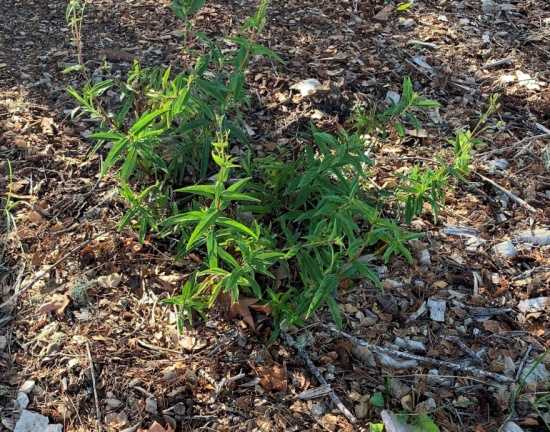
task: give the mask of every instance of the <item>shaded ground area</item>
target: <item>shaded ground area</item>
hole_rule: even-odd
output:
[[[30,284],[41,271],[65,257],[54,269],[0,313],[0,412],[3,428],[11,431],[23,408],[43,414],[69,431],[96,430],[98,417],[106,430],[153,430],[154,421],[168,430],[352,430],[380,422],[381,410],[416,413],[427,411],[442,431],[494,431],[504,424],[508,414],[523,430],[542,431],[549,419],[548,406],[539,399],[548,393],[547,358],[538,367],[535,362],[548,347],[548,259],[550,99],[550,12],[539,2],[500,3],[472,1],[441,2],[423,1],[401,13],[378,2],[273,1],[262,41],[286,61],[285,67],[265,58],[254,59],[247,76],[253,105],[248,121],[256,154],[293,146],[297,132],[305,130],[312,119],[329,132],[343,124],[357,102],[369,107],[384,103],[389,90],[400,93],[403,77],[410,76],[415,89],[443,105],[425,121],[423,132],[400,139],[394,135],[372,152],[376,187],[388,187],[392,174],[435,154],[447,159],[453,151],[447,140],[456,128],[473,128],[490,95],[501,93],[502,109],[493,117],[473,160],[476,171],[469,186],[456,183],[436,226],[429,210],[410,227],[426,235],[410,246],[416,262],[371,260],[383,282],[385,293],[367,284],[344,288],[338,297],[346,331],[372,344],[499,374],[512,382],[504,382],[422,361],[405,365],[402,358],[376,356],[330,330],[315,327],[296,333],[318,369],[359,422],[353,426],[325,394],[310,399],[296,396],[319,385],[311,371],[284,340],[268,344],[272,331],[262,315],[255,315],[257,331],[251,331],[242,321],[228,319],[223,304],[209,318],[179,335],[176,328],[177,311],[158,303],[177,290],[196,265],[192,257],[174,266],[170,243],[158,244],[150,237],[142,248],[134,232],[115,230],[127,204],[117,195],[115,179],[98,177],[104,154],[90,154],[91,144],[82,137],[97,125],[85,119],[71,120],[69,114],[75,105],[64,88],[83,85],[75,75],[61,75],[61,70],[77,61],[64,18],[66,2],[53,0],[47,3],[14,1],[0,15],[0,175],[3,231],[0,282],[2,302]],[[171,64],[176,68],[187,65],[182,49],[182,29],[164,1],[99,1],[88,6],[83,28],[85,61],[98,75],[103,61],[125,73],[136,58],[146,66]],[[211,35],[228,35],[254,11],[255,3],[244,2],[209,2],[196,18],[197,28]],[[289,89],[294,83],[310,77],[321,81],[324,91],[305,99]],[[329,323],[329,314],[318,313],[319,321]],[[446,306],[442,316],[436,315],[437,304]],[[519,393],[518,382],[532,371]],[[95,392],[90,365],[96,369]]]

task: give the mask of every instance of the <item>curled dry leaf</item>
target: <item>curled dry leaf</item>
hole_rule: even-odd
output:
[[[244,321],[251,329],[255,330],[255,326],[253,318],[250,312],[249,307],[260,300],[256,298],[241,298],[235,303],[231,306],[228,312],[229,318],[235,318],[241,316]]]
[[[62,315],[70,300],[68,296],[64,294],[54,294],[51,300],[43,305],[41,307],[38,312],[40,314],[45,314],[50,312],[54,312],[58,315]]]
[[[259,383],[262,388],[267,391],[275,391],[286,392],[288,387],[288,376],[285,362],[283,362],[282,367],[274,363],[269,366],[255,365],[251,365],[260,380]]]

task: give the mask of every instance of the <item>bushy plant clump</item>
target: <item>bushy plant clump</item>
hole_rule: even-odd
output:
[[[195,253],[203,262],[186,281],[180,294],[165,302],[178,305],[181,312],[180,327],[197,313],[203,316],[223,292],[235,303],[241,296],[258,298],[279,325],[303,324],[323,303],[327,305],[335,322],[342,325],[335,296],[340,286],[350,280],[368,279],[381,289],[380,282],[368,263],[361,259],[367,250],[378,254],[385,262],[393,255],[400,255],[412,262],[406,243],[421,234],[404,231],[399,222],[402,216],[407,223],[422,213],[424,202],[430,203],[435,219],[444,200],[450,174],[466,174],[470,140],[460,138],[454,148],[461,163],[450,168],[441,162],[438,169],[414,166],[407,175],[397,175],[398,188],[382,197],[371,192],[369,184],[373,162],[368,156],[371,143],[384,138],[390,128],[403,136],[405,122],[419,130],[418,114],[437,104],[414,92],[410,80],[405,77],[401,99],[383,112],[367,112],[359,106],[348,130],[335,134],[320,132],[311,124],[307,145],[301,145],[296,152],[275,152],[259,159],[248,146],[243,120],[250,105],[245,83],[245,72],[251,55],[267,55],[282,63],[275,53],[256,42],[265,24],[268,0],[260,0],[258,9],[234,35],[215,39],[194,31],[190,16],[203,6],[204,0],[173,0],[172,10],[185,24],[184,42],[193,37],[201,39],[207,47],[206,54],[188,50],[191,67],[176,74],[171,68],[141,68],[137,62],[127,78],[116,77],[93,85],[82,62],[71,69],[82,72],[87,81],[81,90],[68,89],[79,103],[79,112],[100,120],[100,128],[88,138],[98,141],[93,151],[108,149],[101,173],[115,172],[120,182],[120,193],[129,202],[129,209],[120,222],[120,228],[130,226],[139,230],[139,241],[143,243],[148,233],[178,239],[175,261]],[[78,48],[84,7],[79,0],[71,0],[66,13]],[[386,204],[398,209],[396,220],[381,216]],[[233,157],[228,150],[230,145],[242,145],[244,157]]]

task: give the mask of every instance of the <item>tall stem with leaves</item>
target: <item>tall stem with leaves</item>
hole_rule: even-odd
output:
[[[72,35],[71,41],[75,43],[77,52],[77,57],[78,65],[68,68],[70,70],[80,70],[86,74],[86,70],[84,63],[82,49],[82,31],[83,19],[86,6],[87,0],[70,0],[66,9],[66,20],[71,29]],[[66,69],[64,72],[69,70]]]

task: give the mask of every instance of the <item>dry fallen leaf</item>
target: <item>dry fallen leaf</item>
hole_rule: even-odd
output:
[[[301,81],[291,86],[290,89],[300,91],[301,95],[304,97],[315,91],[316,88],[321,86],[321,84],[318,80],[314,79],[308,79]]]
[[[277,391],[286,392],[288,387],[288,377],[285,361],[282,366],[275,364],[269,366],[265,366],[250,364],[260,379],[259,385],[266,391]]]
[[[148,430],[148,432],[173,432],[173,430],[170,425],[167,425],[168,429],[165,428],[155,421],[152,425]]]
[[[251,329],[255,330],[255,326],[254,321],[250,312],[249,307],[260,300],[256,298],[241,298],[235,303],[231,306],[228,312],[229,318],[235,318],[240,315],[245,322]]]
[[[54,294],[51,301],[42,305],[38,312],[40,314],[44,313],[45,314],[51,312],[56,312],[57,315],[62,315],[67,305],[69,304],[70,300],[68,296],[64,294]]]

